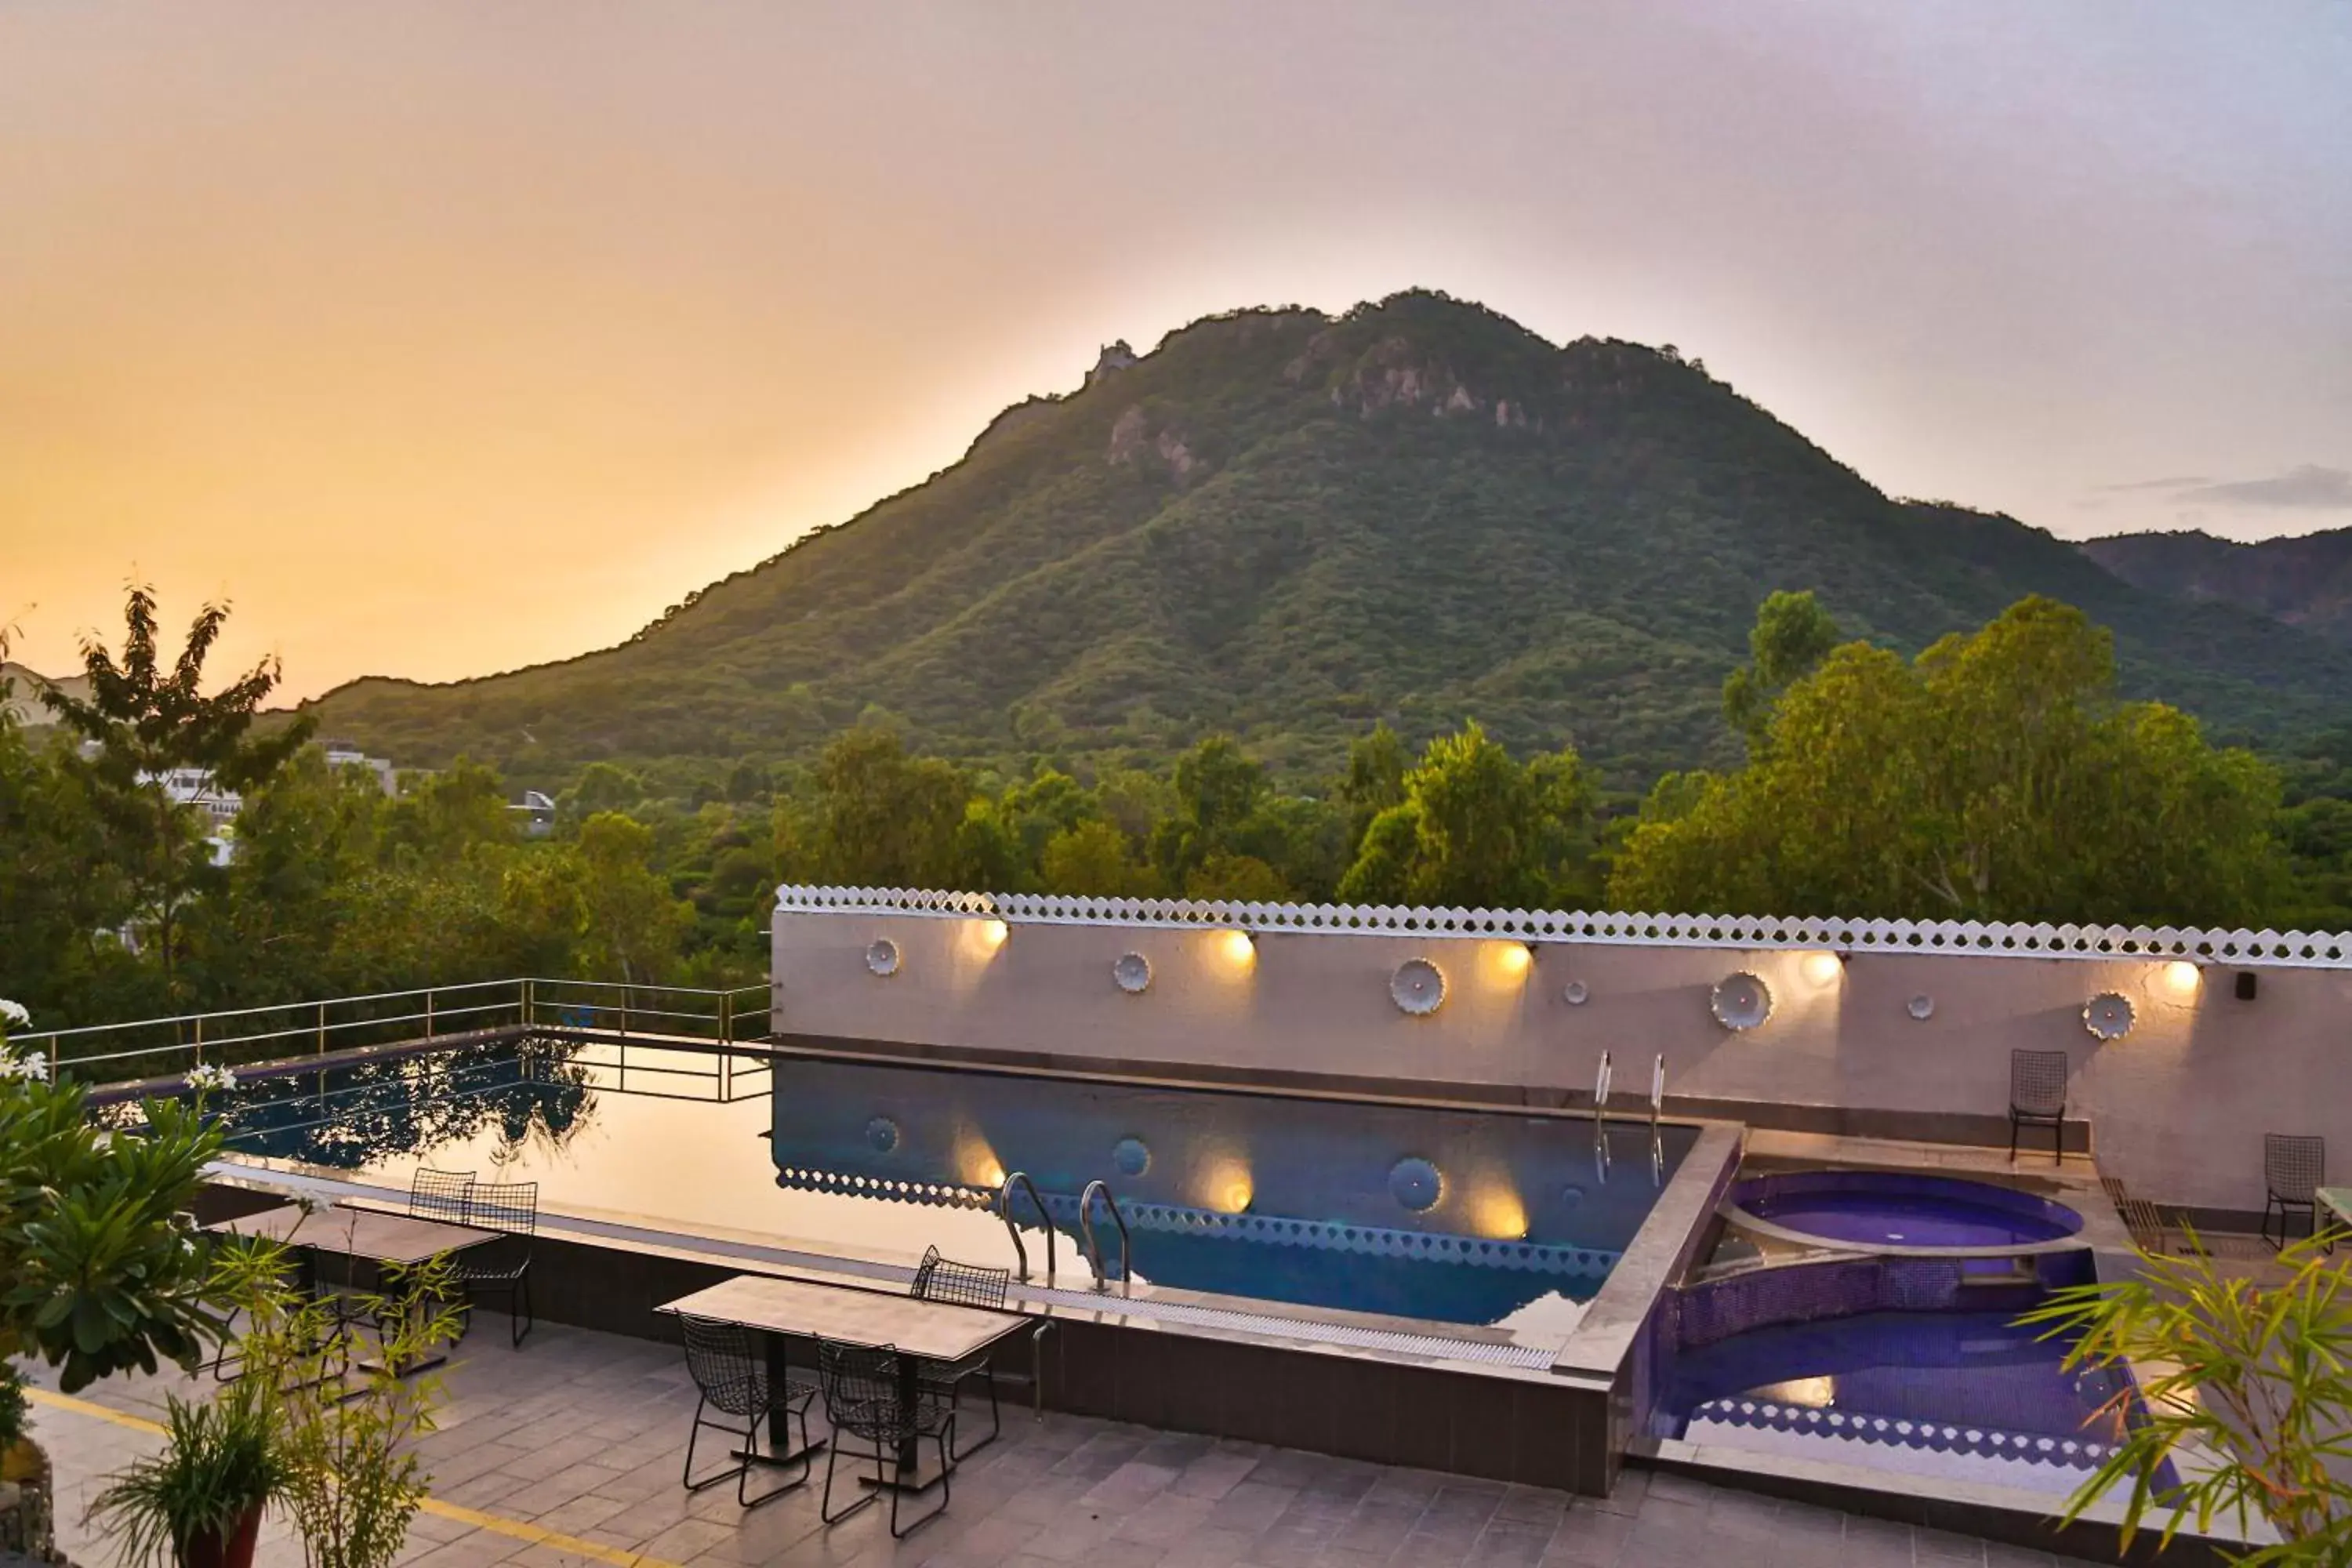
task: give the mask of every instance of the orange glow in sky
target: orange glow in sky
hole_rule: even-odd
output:
[[[1886,489],[2003,509],[2069,535],[2188,522],[2247,535],[2352,522],[2320,501],[2187,510],[2168,496],[2318,465],[2347,466],[2352,230],[2352,36],[2326,22],[2111,5],[1969,12],[1870,5],[1420,7],[1319,1],[1195,7],[958,6],[185,5],[144,3],[0,7],[0,619],[36,668],[61,669],[83,628],[117,633],[122,582],[152,579],[175,623],[210,595],[237,605],[222,664],[278,649],[297,696],[369,672],[448,679],[613,644],[685,595],[952,462],[997,410],[1033,393],[1073,388],[1108,340],[1149,345],[1192,317],[1249,304],[1347,305],[1417,284],[1482,300],[1558,342],[1589,332],[1676,343]]]

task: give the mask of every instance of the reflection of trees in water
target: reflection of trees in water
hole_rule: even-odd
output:
[[[421,1153],[494,1130],[500,1142],[490,1157],[499,1164],[510,1163],[532,1145],[558,1151],[593,1120],[595,1103],[586,1068],[572,1059],[576,1047],[536,1039],[518,1047],[492,1044],[247,1083],[232,1096],[231,1147],[240,1152],[352,1170],[390,1155]]]

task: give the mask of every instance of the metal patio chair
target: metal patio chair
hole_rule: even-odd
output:
[[[478,1182],[473,1173],[452,1173],[420,1167],[413,1175],[407,1208],[410,1216],[456,1225],[467,1224],[467,1205]]]
[[[910,1294],[919,1300],[1003,1310],[1012,1274],[1011,1268],[983,1267],[945,1258],[935,1246],[928,1248],[912,1281]],[[926,1364],[920,1375],[943,1391],[951,1405],[958,1399],[962,1385],[977,1377],[985,1387],[992,1423],[988,1434],[952,1456],[960,1460],[996,1439],[1002,1430],[997,1391],[991,1352],[983,1352],[960,1363]]]
[[[530,1269],[538,1215],[538,1183],[479,1184],[472,1189],[467,1205],[465,1223],[478,1229],[500,1232],[500,1239],[457,1255],[453,1261],[452,1276],[465,1292],[467,1326],[475,1301],[483,1295],[505,1297],[509,1307],[513,1345],[518,1348],[533,1325],[530,1290]]]
[[[2053,1163],[2063,1163],[2069,1059],[2064,1051],[2017,1048],[2011,1052],[2010,1093],[2011,1161],[2017,1159],[2020,1131],[2024,1126],[2048,1126],[2053,1133]]]
[[[819,1359],[827,1418],[833,1429],[820,1517],[831,1525],[869,1505],[885,1489],[890,1493],[889,1530],[898,1539],[944,1512],[950,1501],[955,1406],[950,1393],[918,1375],[909,1379],[902,1354],[893,1346],[858,1346],[819,1339]],[[870,1446],[875,1465],[875,1489],[836,1514],[829,1507],[835,1466],[846,1436]],[[940,1473],[931,1481],[915,1485],[906,1483],[901,1448],[916,1446],[926,1437],[936,1442]],[[939,1506],[902,1529],[899,1520],[899,1500],[904,1494],[926,1492],[935,1484],[941,1489]],[[886,1465],[901,1473],[886,1476]]]
[[[688,1491],[699,1491],[733,1477],[737,1482],[739,1506],[752,1508],[807,1482],[813,1464],[806,1415],[817,1394],[814,1386],[788,1382],[781,1390],[772,1384],[763,1351],[755,1333],[744,1325],[680,1315],[688,1368],[699,1394],[682,1473],[682,1483]],[[758,1436],[762,1421],[769,1423],[771,1447],[775,1444],[780,1415],[788,1439],[792,1421],[799,1422],[798,1477],[756,1497],[748,1494],[748,1476],[759,1452]],[[691,1475],[696,1444],[705,1426],[741,1438],[737,1465],[698,1480]],[[740,1427],[708,1417],[713,1410],[744,1423]]]
[[[2266,1204],[2261,1229],[2262,1237],[2277,1250],[2290,1239],[2289,1215],[2299,1208],[2307,1215],[2306,1235],[2316,1235],[2317,1188],[2325,1184],[2325,1139],[2317,1135],[2264,1134],[2264,1167]],[[2274,1239],[2269,1230],[2273,1212],[2278,1217],[2278,1233]]]

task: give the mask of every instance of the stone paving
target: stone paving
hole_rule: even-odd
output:
[[[728,1485],[688,1495],[678,1475],[696,1394],[675,1348],[542,1323],[517,1352],[494,1317],[452,1361],[443,1426],[422,1445],[435,1484],[404,1562],[412,1568],[479,1568],[487,1564],[834,1568],[930,1564],[938,1568],[1370,1568],[1375,1564],[1516,1568],[1677,1568],[1725,1559],[1742,1568],[1976,1564],[1983,1568],[2052,1568],[2071,1559],[1767,1499],[1667,1474],[1632,1470],[1608,1500],[1049,1414],[1042,1422],[1008,1405],[1003,1436],[959,1468],[946,1516],[894,1543],[877,1505],[830,1528],[821,1523],[815,1482],[746,1513]],[[104,1471],[158,1444],[146,1428],[177,1378],[110,1381],[68,1405],[42,1394],[32,1415],[59,1473],[60,1544],[82,1565],[111,1563],[114,1554],[80,1526],[80,1510]],[[299,1545],[272,1519],[257,1568],[300,1568]]]

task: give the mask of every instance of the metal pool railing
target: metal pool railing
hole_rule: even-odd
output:
[[[306,1059],[371,1047],[499,1035],[576,1037],[585,1040],[722,1046],[764,1040],[772,1033],[770,994],[764,985],[721,990],[613,982],[520,977],[13,1034],[11,1050],[45,1055],[54,1076],[101,1086],[178,1077],[203,1064],[238,1067]]]

